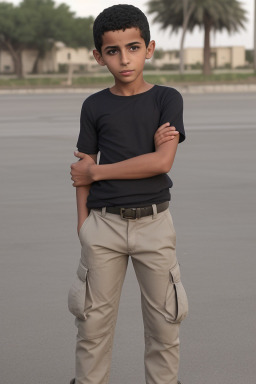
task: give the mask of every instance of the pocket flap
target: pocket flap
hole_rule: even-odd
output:
[[[80,261],[79,266],[77,271],[77,275],[74,282],[71,287],[68,294],[68,307],[71,313],[78,318],[82,320],[86,320],[87,317],[85,307],[86,292],[87,284],[87,276],[88,270]]]
[[[178,262],[177,262],[173,268],[169,270],[170,274],[170,281],[174,284],[178,284],[176,283],[180,282],[180,270]]]
[[[77,271],[77,275],[81,281],[85,282],[86,281],[86,277],[88,272],[88,269],[83,265],[81,261],[80,260],[79,265]]]
[[[170,283],[168,286],[166,297],[166,302],[165,307],[168,314],[165,318],[172,323],[179,323],[187,316],[188,310],[188,302],[186,293],[181,281],[180,274],[180,270],[178,262],[169,271],[169,279]]]

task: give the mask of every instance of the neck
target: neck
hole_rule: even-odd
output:
[[[142,81],[141,81],[137,83],[130,83],[126,84],[120,83],[116,81],[114,86],[110,88],[110,90],[113,94],[121,96],[130,96],[145,92],[151,88],[152,88],[152,84],[147,83],[143,78]]]

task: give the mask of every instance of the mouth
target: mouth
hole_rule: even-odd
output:
[[[124,70],[119,73],[124,76],[128,76],[132,74],[134,71],[135,70]]]

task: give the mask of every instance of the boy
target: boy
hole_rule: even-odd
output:
[[[95,45],[94,56],[99,65],[105,65],[113,75],[115,82],[114,86],[92,95],[86,99],[82,107],[80,132],[75,155],[81,160],[71,165],[71,173],[77,195],[78,233],[82,248],[76,280],[70,290],[68,301],[70,311],[76,316],[76,325],[78,329],[76,349],[76,377],[70,382],[77,384],[107,384],[109,379],[112,346],[120,296],[129,257],[130,255],[140,287],[145,339],[145,375],[147,384],[177,384],[179,356],[179,324],[187,313],[187,298],[180,279],[180,273],[175,251],[176,236],[169,208],[171,180],[166,174],[172,167],[178,143],[185,139],[182,114],[183,110],[182,97],[175,89],[149,84],[143,79],[143,68],[146,60],[152,57],[156,43],[150,40],[149,26],[146,17],[138,8],[128,5],[117,5],[106,9],[96,18],[93,29]],[[98,151],[100,155],[99,165],[96,163]]]

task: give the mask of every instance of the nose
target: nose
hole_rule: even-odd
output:
[[[120,60],[122,65],[125,66],[129,64],[129,60],[128,53],[126,51],[122,51],[120,56]]]

